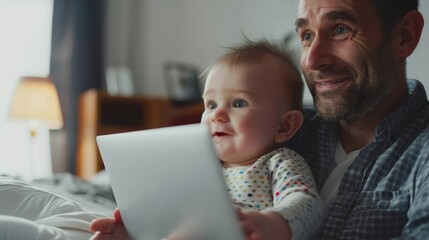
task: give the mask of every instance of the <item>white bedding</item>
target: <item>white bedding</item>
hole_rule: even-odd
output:
[[[42,187],[15,180],[5,177],[0,177],[0,239],[4,240],[13,239],[88,239],[92,234],[88,228],[91,221],[95,218],[111,214],[111,208],[104,207],[89,203],[79,203],[66,196],[60,195],[53,190],[48,190]]]
[[[110,185],[108,181],[93,181],[92,179],[88,181],[83,180],[69,173],[58,173],[49,179],[38,179],[30,184],[34,186],[56,194],[62,197],[79,203],[81,207],[89,211],[110,215],[116,207],[116,205]]]

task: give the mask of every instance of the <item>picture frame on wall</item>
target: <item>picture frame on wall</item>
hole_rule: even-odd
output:
[[[107,91],[109,95],[118,95],[131,96],[135,94],[135,91],[133,83],[133,79],[131,71],[128,67],[124,66],[108,66],[105,71],[106,85]]]
[[[164,66],[164,72],[169,98],[173,104],[178,105],[185,105],[201,101],[201,91],[199,81],[199,71],[197,67],[187,64],[175,62],[167,62]]]

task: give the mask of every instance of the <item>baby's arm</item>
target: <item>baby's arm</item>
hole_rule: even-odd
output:
[[[291,231],[291,235],[292,239],[308,239],[311,235],[318,228],[322,221],[323,207],[322,202],[318,194],[317,188],[310,169],[308,165],[303,158],[290,149],[284,148],[279,153],[272,157],[270,165],[270,171],[272,179],[273,202],[274,204],[273,208],[265,209],[268,211],[274,211],[284,218],[289,224]]]
[[[90,225],[90,230],[96,233],[91,237],[91,240],[103,240],[126,239],[130,239],[126,231],[122,218],[120,214],[119,209],[114,210],[114,217],[98,218],[92,221]]]

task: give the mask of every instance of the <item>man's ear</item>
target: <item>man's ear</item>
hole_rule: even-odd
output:
[[[405,15],[394,30],[394,34],[393,36],[395,47],[397,51],[398,57],[405,58],[411,55],[417,46],[419,42],[424,25],[424,21],[423,17],[419,11],[414,10],[407,13]]]
[[[282,118],[278,128],[278,131],[275,137],[275,141],[278,143],[281,143],[286,141],[292,138],[299,129],[303,123],[304,119],[302,112],[297,110],[290,110],[292,111],[285,112],[282,116]]]

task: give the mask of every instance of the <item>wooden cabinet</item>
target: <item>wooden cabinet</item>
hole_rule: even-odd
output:
[[[82,94],[79,100],[79,119],[76,167],[76,174],[85,179],[89,178],[99,171],[104,168],[98,148],[95,140],[96,136],[100,135],[139,130],[194,123],[199,122],[204,109],[202,103],[196,103],[191,105],[181,106],[177,106],[171,105],[170,101],[165,98],[161,98],[137,96],[130,97],[126,96],[113,96],[109,95],[105,92],[93,90],[89,90]]]

